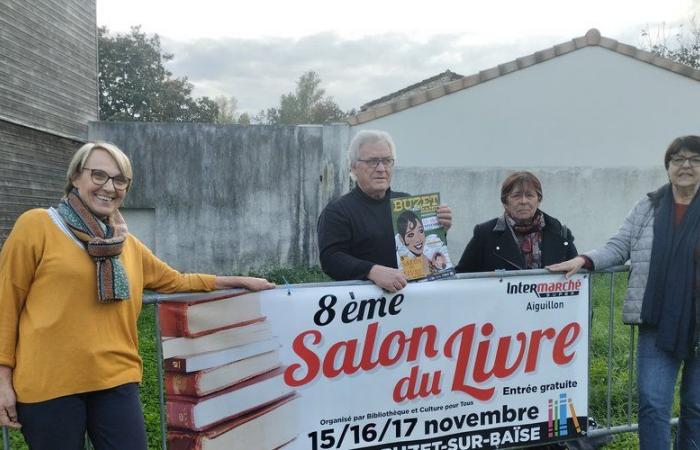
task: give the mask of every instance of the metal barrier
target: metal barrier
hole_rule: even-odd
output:
[[[625,273],[629,271],[629,266],[617,266],[609,269],[594,272],[594,274],[606,274],[609,278],[609,302],[608,335],[606,391],[606,402],[605,425],[588,432],[589,437],[604,436],[637,431],[638,425],[632,421],[633,416],[632,407],[633,402],[634,356],[636,331],[635,327],[630,326],[629,343],[627,354],[628,363],[627,368],[628,375],[626,421],[622,424],[612,424],[612,378],[614,349],[613,342],[615,326],[615,279],[617,273]],[[162,361],[162,353],[159,316],[158,312],[160,302],[179,297],[183,294],[146,294],[143,301],[144,305],[153,305],[155,309],[155,332],[157,361]],[[158,376],[160,415],[161,449],[166,450],[166,427],[165,404],[163,380],[164,376],[162,364],[156,364]],[[503,271],[473,274],[460,274],[455,277],[460,279],[479,278],[504,278],[513,276],[549,274],[547,270],[531,270],[529,271]],[[369,282],[351,281],[341,282],[304,284],[304,286],[349,285],[365,284]],[[7,429],[3,427],[3,450],[10,450],[9,435]],[[88,439],[85,449],[89,450],[91,446]],[[678,418],[674,418],[671,423],[677,425]],[[591,297],[589,297],[591,311],[593,306]],[[592,283],[589,295],[592,297]],[[591,322],[592,327],[595,316]]]

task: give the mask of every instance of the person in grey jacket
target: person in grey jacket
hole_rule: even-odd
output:
[[[667,149],[664,160],[669,183],[643,197],[628,214],[618,232],[602,247],[561,263],[548,266],[548,270],[566,272],[567,277],[577,272],[580,268],[601,269],[631,261],[631,269],[623,310],[623,322],[640,326],[637,350],[638,368],[637,384],[639,397],[639,438],[641,450],[669,449],[671,441],[670,419],[677,373],[683,367],[680,393],[681,409],[677,440],[679,449],[700,449],[700,196],[696,195],[700,184],[700,136],[684,136],[674,140]]]

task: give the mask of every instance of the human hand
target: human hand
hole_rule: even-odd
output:
[[[243,288],[252,291],[258,291],[275,288],[275,284],[263,278],[240,276],[217,276],[215,282],[216,289]]]
[[[548,270],[552,272],[566,272],[565,276],[567,279],[578,272],[584,265],[586,261],[583,257],[579,256],[578,256],[566,261],[548,266],[544,267]]]
[[[392,293],[396,292],[404,288],[407,284],[407,280],[403,272],[397,269],[376,264],[373,266],[368,274],[367,278],[376,285],[385,290]]]
[[[439,205],[437,209],[437,218],[440,225],[444,228],[446,232],[451,228],[452,222],[452,212],[448,205]]]
[[[12,383],[12,368],[5,366],[0,366],[0,427],[3,426],[17,429],[21,427],[21,426],[17,419],[16,404],[16,398]]]

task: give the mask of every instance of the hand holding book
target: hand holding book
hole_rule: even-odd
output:
[[[443,204],[443,205],[438,206],[436,211],[438,223],[440,224],[446,233],[451,228],[452,222],[452,212],[448,205]]]

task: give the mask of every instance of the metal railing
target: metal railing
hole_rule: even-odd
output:
[[[627,405],[624,423],[613,424],[612,402],[613,368],[612,360],[615,355],[613,341],[615,329],[615,284],[616,274],[629,272],[629,266],[618,266],[608,269],[594,272],[594,274],[606,274],[609,278],[608,344],[607,353],[606,399],[605,424],[588,432],[588,436],[594,437],[633,432],[637,431],[638,425],[633,422],[633,397],[634,363],[636,327],[630,326],[629,340],[627,354]],[[157,361],[162,361],[162,353],[160,329],[160,321],[158,311],[160,303],[169,300],[176,298],[182,294],[165,295],[161,294],[146,294],[143,301],[144,305],[153,305],[155,309],[155,332]],[[165,403],[163,382],[164,376],[162,364],[156,364],[158,377],[160,416],[161,449],[166,450],[166,430]],[[461,279],[476,278],[503,278],[515,276],[550,274],[545,270],[531,270],[527,271],[502,271],[485,273],[465,274],[460,274],[455,277]],[[366,284],[369,282],[351,281],[341,282],[305,284],[302,286],[329,286]],[[3,427],[3,450],[10,450],[9,434],[7,429]],[[592,296],[593,284],[591,281],[591,288],[589,296]],[[678,418],[673,418],[672,423],[677,424]],[[86,449],[91,448],[88,440]],[[591,301],[590,308],[592,309],[592,298],[588,297]],[[591,327],[595,318],[592,318]]]

